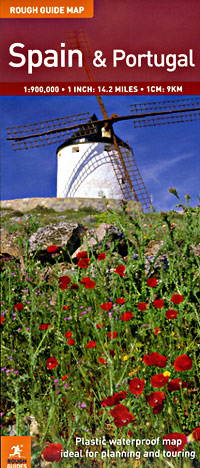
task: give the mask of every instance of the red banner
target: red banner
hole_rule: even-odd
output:
[[[95,83],[81,82],[68,82],[70,83],[62,82],[17,82],[11,83],[5,82],[0,84],[0,91],[1,95],[163,95],[187,95],[200,94],[200,82],[146,82],[99,82]]]

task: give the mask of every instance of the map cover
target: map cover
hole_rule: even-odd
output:
[[[3,468],[79,468],[138,468],[199,468],[200,419],[199,404],[199,314],[200,292],[199,182],[200,162],[199,158],[200,76],[199,30],[200,5],[198,1],[104,0],[0,0],[1,44],[0,100],[1,110],[1,255],[1,464]]]

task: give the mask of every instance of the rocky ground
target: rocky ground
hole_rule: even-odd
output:
[[[88,246],[94,249],[100,249],[106,236],[107,240],[107,248],[111,247],[112,241],[115,240],[118,244],[118,254],[125,258],[127,253],[122,231],[111,225],[105,222],[101,222],[104,218],[102,209],[100,205],[94,207],[88,206],[83,206],[78,210],[72,210],[56,211],[51,207],[45,207],[44,203],[26,211],[32,206],[30,200],[24,211],[24,204],[19,204],[19,201],[14,200],[12,206],[8,206],[12,202],[3,202],[1,213],[1,242],[0,263],[3,269],[4,259],[8,257],[14,257],[21,265],[21,274],[23,277],[25,255],[29,255],[42,262],[53,264],[56,260],[55,256],[52,260],[52,255],[47,253],[47,247],[52,244],[59,246],[59,252],[62,256],[64,271],[72,268],[72,264],[75,260],[76,254],[80,247],[85,250]],[[154,239],[149,240],[146,250],[146,269],[150,264],[162,247],[163,243],[162,239],[158,232]],[[143,220],[144,228],[150,224],[155,217],[154,213],[143,215],[139,206],[135,205],[133,206],[128,206],[129,211],[134,212],[133,216],[137,216],[138,210]],[[162,263],[167,266],[167,257],[164,252],[159,258]],[[109,210],[111,205],[101,205],[108,210]],[[17,206],[22,211],[14,209],[17,201]],[[121,207],[113,206],[119,211]],[[130,235],[130,243],[133,242]]]

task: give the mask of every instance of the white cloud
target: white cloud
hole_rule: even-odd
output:
[[[186,153],[169,160],[169,155],[167,155],[166,159],[162,159],[156,163],[154,163],[149,167],[143,168],[142,171],[143,177],[145,181],[147,184],[151,181],[158,184],[160,183],[160,178],[161,174],[167,172],[168,169],[171,168],[182,161],[187,159],[191,159],[194,155],[191,153]]]

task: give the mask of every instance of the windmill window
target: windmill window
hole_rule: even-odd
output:
[[[72,153],[76,153],[79,152],[79,146],[76,146],[72,147]]]
[[[123,184],[125,184],[125,179],[123,177],[121,180],[122,185]]]

